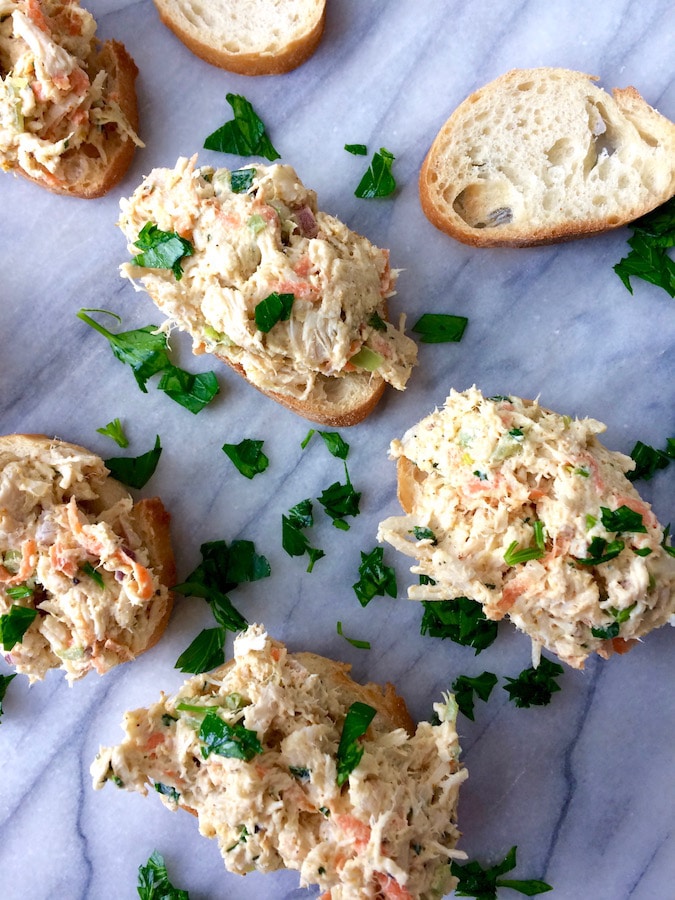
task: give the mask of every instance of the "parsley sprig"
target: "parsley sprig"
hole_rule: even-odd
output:
[[[219,393],[218,380],[213,372],[197,374],[189,373],[173,365],[169,357],[166,334],[157,331],[157,326],[149,325],[142,328],[123,332],[113,333],[89,316],[88,312],[106,313],[121,322],[119,315],[106,310],[81,309],[76,316],[107,339],[114,355],[119,361],[130,366],[140,390],[147,394],[147,381],[156,374],[162,374],[157,387],[195,415]]]
[[[476,861],[471,861],[465,864],[461,864],[455,861],[451,861],[451,873],[459,880],[455,892],[458,897],[473,897],[477,900],[496,900],[498,887],[510,888],[527,896],[533,896],[550,891],[552,886],[543,881],[532,879],[523,880],[519,879],[504,879],[502,876],[516,867],[516,857],[517,847],[513,846],[502,861],[491,867],[484,868]]]
[[[675,262],[667,252],[675,245],[675,196],[652,212],[638,219],[628,226],[633,230],[633,235],[628,241],[631,251],[612,268],[632,295],[633,291],[630,279],[635,276],[664,289],[671,297],[675,297]]]
[[[254,110],[252,105],[247,99],[240,95],[228,93],[225,98],[232,109],[234,116],[232,120],[226,122],[204,140],[204,148],[221,152],[244,156],[261,156],[271,161],[278,159],[280,155],[271,143],[264,124]]]

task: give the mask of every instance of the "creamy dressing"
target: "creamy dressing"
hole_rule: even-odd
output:
[[[50,668],[63,668],[71,682],[94,669],[101,674],[117,664],[133,658],[147,646],[167,608],[168,592],[150,568],[147,551],[133,525],[131,497],[121,488],[111,504],[102,500],[110,490],[105,466],[99,457],[56,444],[24,455],[0,449],[0,615],[9,615],[13,605],[37,610],[37,615],[20,641],[4,652],[8,662],[32,681],[42,679]],[[26,586],[32,593],[17,600],[11,596],[11,588]]]
[[[606,427],[594,419],[572,420],[515,397],[485,398],[475,388],[461,393],[452,391],[443,409],[435,411],[391,445],[391,456],[399,461],[401,476],[410,489],[408,515],[388,518],[379,525],[378,537],[418,560],[411,572],[431,578],[435,583],[410,586],[408,596],[418,600],[449,600],[463,595],[480,602],[488,618],[499,619],[506,615],[532,639],[535,660],[542,645],[576,668],[594,651],[604,657],[624,650],[650,630],[675,619],[675,559],[664,550],[664,530],[625,474],[635,466],[629,457],[607,450],[596,437]],[[610,518],[618,509],[638,517],[624,530]],[[414,526],[431,529],[435,539],[415,540]],[[533,558],[521,560],[523,550]]]
[[[125,714],[126,740],[118,747],[102,748],[91,769],[96,788],[111,780],[125,789],[147,793],[148,786],[159,785],[160,799],[172,810],[183,806],[198,814],[200,833],[217,839],[227,870],[241,875],[254,869],[266,872],[284,867],[299,870],[302,885],[317,884],[334,900],[380,897],[438,899],[453,889],[449,860],[465,856],[457,850],[456,810],[459,788],[468,773],[459,765],[459,747],[455,724],[456,707],[451,696],[434,707],[440,724],[420,723],[412,737],[402,728],[393,729],[377,714],[361,743],[364,755],[343,786],[337,786],[336,754],[347,709],[356,697],[343,680],[325,678],[303,665],[303,653],[294,658],[257,624],[235,639],[235,660],[222,669],[189,679],[174,697],[163,695],[157,704]],[[247,761],[213,753],[205,757],[199,731],[207,710],[215,710],[222,721],[254,731],[263,749]]]
[[[259,388],[303,399],[321,391],[321,377],[336,378],[357,371],[369,371],[402,390],[416,361],[416,344],[404,334],[404,316],[397,327],[386,320],[386,300],[393,295],[396,275],[390,268],[388,251],[378,248],[333,217],[317,210],[316,192],[306,189],[290,165],[246,166],[253,174],[251,186],[241,192],[233,191],[228,169],[195,168],[195,160],[180,159],[174,169],[154,169],[130,199],[122,200],[120,224],[134,256],[139,252],[134,243],[148,221],[164,232],[174,232],[193,243],[194,254],[181,260],[183,275],[178,281],[170,269],[148,269],[126,263],[121,272],[133,280],[138,278],[168,319],[167,329],[175,325],[191,334],[195,353],[212,352],[243,368],[248,379]],[[273,293],[294,295],[290,318],[277,322],[266,334],[257,328],[254,308]]]

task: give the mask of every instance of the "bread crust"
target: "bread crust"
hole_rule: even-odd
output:
[[[424,214],[435,227],[461,242],[476,247],[527,247],[568,241],[618,228],[647,213],[668,200],[675,192],[675,125],[647,104],[634,87],[613,90],[611,96],[592,84],[598,78],[566,69],[543,68],[508,72],[471,94],[458,106],[439,131],[425,157],[419,176],[419,197]],[[588,89],[588,104],[597,104],[607,116],[607,135],[617,142],[617,151],[629,147],[624,165],[626,172],[644,164],[643,182],[650,187],[623,191],[607,186],[608,200],[589,210],[584,217],[572,217],[563,209],[563,200],[556,199],[550,215],[540,207],[534,190],[544,193],[543,181],[562,160],[541,158],[541,170],[532,164],[532,160],[514,150],[505,164],[496,137],[492,148],[489,138],[482,139],[476,121],[479,114],[485,128],[503,135],[503,145],[512,140],[515,147],[519,132],[527,128],[526,113],[516,112],[513,96],[519,82],[552,85],[555,79],[562,86],[559,90],[569,106],[566,115],[578,125],[588,114],[588,105],[582,108],[578,94]],[[484,217],[492,205],[491,215],[504,211],[513,221],[472,225],[470,219]],[[551,130],[549,144],[552,157],[567,138],[563,128],[556,133]],[[463,214],[464,194],[474,189],[496,194],[490,205],[482,194],[469,200]],[[585,122],[590,154],[598,138],[604,138],[603,132],[594,133]],[[601,196],[603,187],[589,186],[588,191]],[[503,172],[517,170],[515,182]],[[610,139],[608,158],[616,152]],[[538,176],[536,188],[532,186],[531,174]],[[520,208],[512,211],[510,200]],[[620,202],[614,200],[612,192],[620,196]]]
[[[139,653],[148,650],[158,642],[167,626],[173,607],[173,595],[169,588],[176,583],[176,569],[170,533],[170,516],[159,497],[141,499],[134,503],[129,514],[134,529],[148,553],[149,565],[157,577],[159,584],[166,587],[163,598],[155,594],[152,604],[161,604],[161,610],[153,629]],[[131,497],[126,487],[109,475],[101,459],[89,450],[79,445],[38,433],[18,433],[0,436],[0,454],[7,452],[21,458],[41,459],[57,447],[78,456],[85,455],[91,459],[90,470],[84,469],[85,478],[91,485],[96,494],[95,500],[87,501],[87,508],[96,517],[122,500]]]
[[[178,9],[175,0],[153,0],[161,20],[189,50],[210,64],[238,74],[253,76],[284,74],[298,67],[314,54],[322,39],[325,23],[325,0],[316,4],[319,13],[313,21],[305,23],[306,30],[294,39],[274,50],[232,52],[221,43],[215,43],[215,38],[207,39],[204,29],[200,29]],[[231,30],[237,31],[234,22]],[[218,0],[212,0],[215,6]]]
[[[248,379],[244,367],[221,354],[213,354],[219,359],[224,362],[261,393],[293,412],[315,423],[331,427],[347,427],[361,423],[374,409],[385,391],[386,382],[375,374],[369,375],[351,373],[340,377],[323,378],[322,384],[327,387],[347,388],[338,401],[319,400],[311,396],[304,401],[292,396],[270,391],[263,390]]]

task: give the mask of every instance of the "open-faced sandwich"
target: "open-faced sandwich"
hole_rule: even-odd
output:
[[[285,165],[256,165],[233,171],[196,166],[194,160],[180,159],[174,169],[155,168],[129,199],[122,199],[120,224],[135,258],[121,268],[124,275],[140,282],[168,319],[165,328],[176,326],[192,335],[194,353],[211,352],[230,365],[259,390],[308,419],[333,426],[355,425],[371,412],[388,384],[402,390],[416,361],[417,345],[404,334],[404,316],[397,327],[387,320],[387,300],[394,292],[396,273],[390,269],[388,251],[377,247],[332,216],[317,210],[316,193],[305,188],[292,167]]]
[[[292,654],[256,624],[235,639],[234,659],[215,671],[189,679],[174,697],[163,695],[153,706],[125,714],[126,738],[118,747],[102,748],[91,768],[96,788],[112,780],[118,787],[145,793],[154,786],[164,804],[173,810],[184,808],[198,816],[200,833],[217,839],[227,870],[238,874],[287,868],[299,871],[302,885],[318,884],[331,900],[380,897],[401,900],[442,897],[453,888],[450,860],[464,857],[457,847],[456,811],[459,789],[467,774],[458,761],[460,751],[455,725],[456,705],[451,695],[435,706],[436,724],[421,722],[415,730],[404,703],[391,686],[359,685],[348,676],[348,666],[308,652]]]
[[[460,393],[453,390],[443,408],[426,417],[391,445],[391,455],[398,460],[398,497],[406,514],[382,521],[377,536],[418,561],[411,571],[424,577],[407,592],[416,600],[449,600],[462,596],[481,602],[486,617],[497,621],[506,615],[533,640],[535,660],[543,646],[574,667],[581,668],[589,655],[624,652],[650,630],[675,620],[675,560],[664,530],[625,474],[634,468],[633,459],[605,448],[596,437],[606,427],[594,419],[575,419],[546,410],[533,401],[504,396],[486,398],[475,388]]]
[[[0,165],[4,170],[18,172],[53,192],[84,198],[95,198],[104,194],[123,177],[140,142],[137,136],[138,122],[135,82],[138,69],[122,44],[116,41],[106,41],[101,47],[95,39],[96,21],[76,0],[0,0]]]
[[[124,486],[110,477],[102,460],[82,447],[40,435],[11,435],[0,438],[0,645],[8,662],[32,681],[43,678],[49,669],[62,668],[71,682],[94,669],[100,674],[148,649],[159,639],[168,621],[172,599],[168,588],[176,581],[169,531],[169,517],[159,498],[145,499],[135,503]]]

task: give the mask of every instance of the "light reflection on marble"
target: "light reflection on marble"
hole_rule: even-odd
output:
[[[419,166],[438,127],[472,89],[513,67],[559,65],[599,75],[605,87],[634,85],[665,114],[675,118],[672,59],[675,7],[667,0],[573,2],[330,0],[325,39],[313,59],[284,77],[249,79],[220,71],[192,56],[160,23],[151,1],[89,0],[102,36],[121,39],[139,64],[141,134],[145,142],[123,184],[104,199],[87,202],[54,197],[19,179],[0,177],[3,222],[0,357],[2,430],[52,433],[112,456],[116,448],[95,430],[118,415],[127,426],[133,455],[146,451],[160,433],[164,450],[159,469],[143,494],[159,493],[171,511],[180,574],[190,571],[202,540],[246,537],[271,560],[272,578],[232,593],[236,606],[294,649],[309,649],[352,662],[357,678],[394,681],[419,719],[459,673],[514,675],[529,664],[529,642],[505,625],[496,644],[483,654],[419,635],[420,607],[403,599],[409,578],[405,560],[385,551],[398,573],[401,600],[377,598],[364,611],[352,593],[361,550],[372,550],[378,520],[397,511],[394,465],[387,458],[388,443],[443,400],[451,387],[533,396],[559,412],[599,417],[607,423],[606,444],[627,453],[637,439],[662,447],[675,430],[674,340],[675,307],[665,294],[639,281],[631,298],[610,268],[625,253],[626,230],[586,241],[540,249],[481,251],[461,246],[433,229],[420,212],[416,183]],[[343,475],[320,443],[299,449],[309,426],[222,369],[220,399],[196,418],[153,388],[144,396],[101,338],[74,318],[80,306],[114,308],[129,329],[159,320],[150,301],[117,276],[126,249],[116,221],[119,197],[131,191],[150,168],[198,151],[206,135],[230,116],[225,93],[242,93],[254,103],[283,157],[318,194],[320,205],[391,251],[392,264],[402,269],[394,309],[407,311],[410,323],[427,310],[466,314],[471,321],[461,345],[421,346],[419,367],[404,394],[391,393],[367,422],[343,434],[350,443],[349,474],[362,495],[362,514],[346,534],[319,521],[312,540],[328,552],[310,575],[280,548],[280,514]],[[464,850],[488,862],[518,845],[518,876],[543,878],[554,885],[556,900],[660,900],[674,895],[675,853],[673,838],[673,631],[665,627],[624,658],[592,662],[583,673],[565,671],[562,690],[545,709],[517,710],[500,687],[459,730],[470,776],[459,807]],[[198,900],[307,897],[294,872],[240,879],[225,872],[215,843],[200,837],[192,816],[169,813],[157,800],[114,790],[92,791],[88,770],[99,744],[118,741],[122,714],[181,684],[174,660],[210,617],[202,601],[180,599],[165,638],[154,650],[102,679],[92,676],[69,689],[59,673],[30,688],[19,677],[10,685],[0,728],[0,896],[7,900],[133,897],[137,868],[155,848],[164,854],[175,882]],[[342,149],[352,141],[392,150],[399,189],[394,200],[362,201],[352,196],[365,162]],[[271,463],[267,472],[249,483],[233,470],[219,447],[248,437],[263,438]],[[664,522],[674,517],[675,471],[670,468],[643,488]],[[209,364],[191,356],[187,340],[175,335],[171,342],[179,361],[195,372]],[[372,641],[371,651],[356,651],[335,633],[338,618],[347,634]],[[201,151],[200,161],[233,166],[239,160]]]

